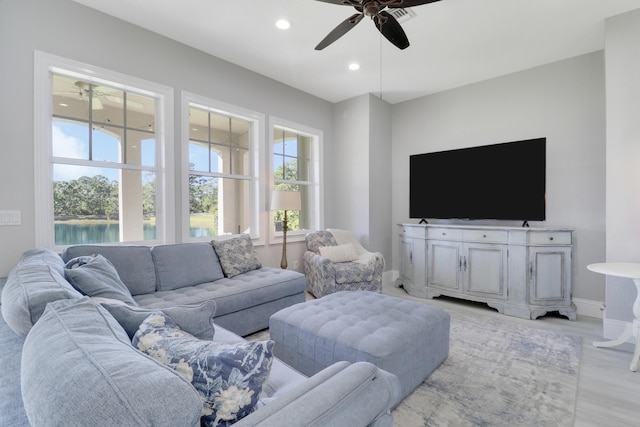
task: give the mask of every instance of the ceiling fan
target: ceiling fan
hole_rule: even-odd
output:
[[[435,2],[441,0],[316,0],[323,2],[354,7],[358,12],[345,20],[332,30],[315,48],[315,50],[321,50],[333,43],[354,27],[363,19],[365,15],[371,17],[380,33],[399,49],[406,49],[409,45],[409,41],[404,31],[398,21],[388,12],[385,9],[407,8]]]
[[[93,110],[102,110],[105,104],[118,108],[122,108],[124,104],[121,90],[105,86],[101,86],[80,80],[76,81],[64,78],[56,81],[57,85],[52,94],[69,98],[73,98],[87,101],[91,98],[92,104]],[[127,99],[127,108],[133,108],[141,110],[145,107],[142,103]],[[90,92],[92,92],[92,96],[90,97]]]

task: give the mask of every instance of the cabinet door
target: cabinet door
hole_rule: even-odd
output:
[[[428,245],[428,286],[432,286],[446,289],[460,291],[460,277],[462,273],[461,243],[457,242],[435,241],[430,241]]]
[[[571,248],[563,247],[530,247],[529,264],[530,303],[538,305],[564,303],[568,304],[571,300],[571,291],[570,287],[571,279]]]
[[[412,239],[402,238],[400,248],[400,269],[399,274],[402,280],[402,283],[413,283],[413,271],[412,248]]]
[[[465,280],[464,287],[465,293],[480,296],[504,299],[507,299],[507,288],[506,284],[507,270],[507,247],[503,245],[477,244],[466,244],[463,256],[463,268]]]

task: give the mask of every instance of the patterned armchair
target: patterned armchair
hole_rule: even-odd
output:
[[[381,292],[382,286],[382,274],[384,267],[384,257],[379,253],[372,253],[363,248],[357,241],[351,232],[342,230],[328,230],[313,232],[306,235],[307,250],[304,254],[304,264],[307,283],[307,291],[317,298],[339,291],[356,290],[363,290]],[[335,249],[348,248],[353,256],[345,258],[353,261],[346,261],[344,256],[337,259],[332,253],[327,256],[328,248],[335,253]]]

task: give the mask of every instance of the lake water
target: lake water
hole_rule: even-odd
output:
[[[119,242],[119,224],[63,224],[54,224],[55,240],[55,246],[61,246],[77,244],[114,243]],[[190,232],[191,237],[206,237],[214,235],[214,230],[205,228],[191,227]],[[144,240],[154,240],[156,237],[156,226],[149,224],[143,224]]]

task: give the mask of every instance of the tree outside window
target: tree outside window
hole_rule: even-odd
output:
[[[189,113],[189,171],[189,222],[190,236],[194,238],[246,232],[250,232],[251,216],[251,184],[253,180],[251,173],[251,121],[190,104]]]

